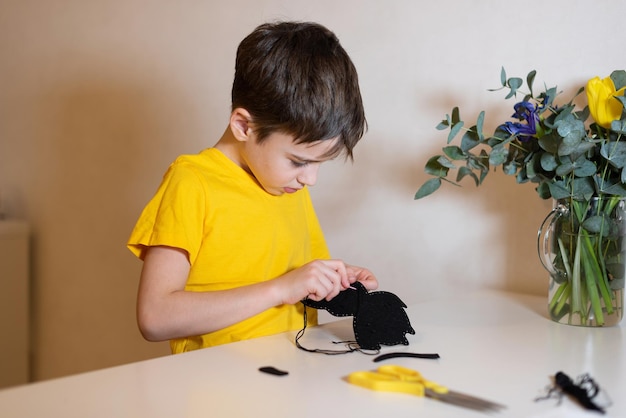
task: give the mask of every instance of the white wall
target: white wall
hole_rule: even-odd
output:
[[[355,163],[333,162],[324,167],[313,195],[333,255],[375,270],[383,289],[395,292],[408,303],[445,296],[450,293],[485,287],[542,294],[548,280],[535,255],[536,230],[551,204],[538,199],[531,185],[521,187],[502,174],[491,175],[482,189],[449,187],[422,201],[412,201],[415,191],[426,178],[421,169],[428,157],[444,146],[445,136],[434,127],[457,104],[468,119],[486,108],[491,129],[511,112],[512,102],[503,102],[503,94],[486,92],[499,84],[499,68],[523,77],[532,69],[538,70],[537,86],[557,84],[569,93],[595,75],[604,76],[623,65],[623,19],[626,3],[616,0],[562,0],[517,2],[498,0],[281,1],[239,0],[222,1],[72,0],[54,1],[25,0],[0,3],[0,187],[8,216],[29,221],[33,231],[34,379],[45,379],[166,354],[167,345],[143,342],[135,326],[134,301],[140,264],[123,245],[141,209],[152,194],[169,162],[178,154],[195,152],[214,143],[226,125],[236,44],[260,22],[278,19],[317,20],[335,31],[358,67],[370,130],[357,148]],[[2,334],[0,347],[11,339]]]

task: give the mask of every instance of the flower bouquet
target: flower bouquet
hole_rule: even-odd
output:
[[[477,186],[481,185],[489,172],[500,167],[505,174],[515,176],[517,183],[534,183],[541,199],[554,199],[555,207],[542,226],[538,242],[541,261],[551,275],[549,310],[554,321],[578,325],[599,326],[617,324],[623,316],[623,300],[626,248],[626,99],[626,71],[618,70],[603,79],[594,76],[568,103],[557,104],[558,89],[554,86],[537,93],[532,89],[536,72],[531,70],[525,80],[528,91],[523,93],[523,99],[513,105],[512,120],[500,124],[490,136],[483,132],[485,112],[480,112],[474,125],[467,128],[457,107],[437,126],[437,130],[448,130],[447,145],[443,149],[443,154],[430,157],[425,166],[426,173],[432,176],[417,191],[415,199],[423,198],[438,190],[444,181],[457,186],[466,177],[471,178]],[[503,67],[501,71],[501,87],[491,91],[507,90],[506,99],[517,98],[524,87],[524,80],[517,77],[508,78]],[[587,104],[582,109],[573,103],[582,92],[586,92]],[[457,177],[449,179],[455,171]]]

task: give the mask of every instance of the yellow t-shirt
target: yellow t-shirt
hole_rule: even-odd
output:
[[[329,253],[307,189],[291,194],[273,196],[260,187],[255,179],[215,148],[209,148],[198,154],[181,156],[169,167],[155,195],[143,211],[128,241],[128,248],[141,259],[145,247],[162,245],[183,249],[189,254],[190,271],[185,289],[196,292],[229,289],[275,278],[312,260],[329,258]],[[172,352],[176,353],[298,329],[303,327],[302,304],[277,306],[241,322],[212,333],[171,340]],[[308,311],[309,326],[317,322],[316,312]]]

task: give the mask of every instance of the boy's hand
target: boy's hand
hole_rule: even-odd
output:
[[[312,300],[319,301],[324,299],[329,300],[336,296],[342,290],[347,289],[351,284],[347,270],[347,266],[340,260],[315,260],[306,264],[283,275],[276,279],[282,284],[282,302],[286,304],[293,304],[307,297]]]
[[[367,290],[375,290],[378,286],[378,282],[375,276],[367,269],[346,264],[340,260],[314,260],[278,278],[279,283],[284,284],[281,297],[282,303],[293,304],[307,297],[313,301],[330,300],[336,296],[341,291],[349,288],[351,284],[357,281],[361,282]]]
[[[358,281],[364,285],[367,290],[374,290],[378,288],[378,282],[375,276],[368,270],[364,268],[350,265],[346,265],[346,269],[348,276],[349,282],[352,283]]]

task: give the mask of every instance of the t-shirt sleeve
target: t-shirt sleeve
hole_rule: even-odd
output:
[[[199,178],[195,171],[184,164],[173,163],[164,176],[163,180],[156,193],[143,210],[135,226],[127,243],[128,247],[133,254],[142,259],[146,248],[152,246],[167,246],[181,249],[187,252],[190,263],[194,263],[202,241],[204,214],[206,210],[206,202],[205,191]]]

